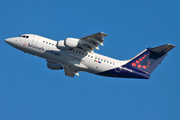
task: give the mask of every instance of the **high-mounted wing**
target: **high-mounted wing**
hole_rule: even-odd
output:
[[[95,49],[99,50],[99,47],[97,46],[102,45],[103,47],[103,43],[104,39],[102,39],[108,35],[102,32],[100,32],[98,33],[84,37],[80,38],[80,40],[78,46],[80,48],[86,50],[84,51],[88,51],[91,52]]]

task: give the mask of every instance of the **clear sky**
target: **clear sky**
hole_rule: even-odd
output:
[[[0,120],[180,120],[180,79],[179,75],[180,43],[180,0],[152,0],[148,1],[142,0],[81,0],[77,1],[71,0],[3,0],[0,5],[0,52],[1,56],[0,79]],[[4,38],[15,37],[27,33],[40,35],[55,40],[63,40],[68,37],[73,37],[78,38],[93,34],[99,32],[104,32],[108,34],[104,42],[104,47],[100,46],[100,50],[95,50],[97,53],[121,60],[130,59],[143,50],[148,47],[154,47],[168,43],[177,45],[168,55],[152,74],[149,80],[114,78],[110,78],[94,75],[89,73],[81,72],[79,77],[72,78],[65,76],[64,71],[54,71],[47,68],[45,60],[22,52],[12,47],[4,42]]]

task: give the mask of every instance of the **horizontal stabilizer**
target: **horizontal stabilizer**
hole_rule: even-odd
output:
[[[175,47],[175,46],[170,44],[166,44],[166,45],[159,46],[154,48],[151,48],[150,51],[158,53],[164,55],[165,54]]]

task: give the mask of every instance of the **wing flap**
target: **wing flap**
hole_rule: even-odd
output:
[[[99,47],[97,46],[102,45],[103,46],[104,39],[102,39],[108,35],[102,32],[100,32],[98,33],[84,37],[80,38],[80,40],[79,44],[80,42],[79,47],[80,47],[86,51],[89,51],[90,52],[94,50],[95,49],[99,50]]]
[[[84,37],[80,38],[83,39],[91,40],[93,37],[95,40],[96,41],[103,42],[105,40],[103,38],[107,36],[108,35],[102,32],[98,32],[100,33],[95,33],[95,34]]]
[[[78,71],[71,69],[67,67],[64,67],[65,75],[70,77],[74,77],[74,75],[80,76],[79,75]]]

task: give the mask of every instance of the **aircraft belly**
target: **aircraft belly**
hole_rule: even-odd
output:
[[[88,69],[88,72],[95,74],[106,71],[113,69],[116,69],[113,67],[109,67],[107,68],[103,66],[99,66],[98,68],[96,67],[92,67]]]
[[[136,71],[130,70],[129,68],[129,70],[126,68],[123,67],[119,69],[122,69],[119,71],[115,70],[118,68],[108,70],[106,71],[100,72],[95,74],[108,77],[112,77],[127,78],[135,78],[144,79],[148,79],[150,76],[150,74],[148,74],[141,72],[141,73]]]

